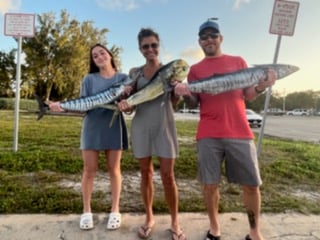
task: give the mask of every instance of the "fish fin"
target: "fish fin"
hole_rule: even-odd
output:
[[[96,108],[102,108],[114,110],[118,110],[118,109],[117,105],[113,104],[103,104],[101,105],[97,105]]]
[[[36,101],[37,99],[39,109],[37,121],[38,119],[38,122],[49,109],[49,106],[44,102],[42,100],[38,95],[35,95]]]
[[[120,112],[117,108],[116,111],[115,109],[111,120],[109,124],[109,127],[113,127],[112,126],[117,116],[118,116]]]
[[[255,68],[257,67],[262,68],[268,68],[276,66],[276,64],[252,64],[252,67]]]

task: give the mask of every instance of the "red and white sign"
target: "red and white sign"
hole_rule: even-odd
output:
[[[35,16],[34,14],[30,14],[10,13],[6,13],[5,16],[5,20],[4,33],[6,36],[23,37],[33,37],[35,33]]]
[[[280,0],[275,0],[272,17],[269,32],[273,34],[292,36],[294,33],[295,25],[299,7],[299,2]]]

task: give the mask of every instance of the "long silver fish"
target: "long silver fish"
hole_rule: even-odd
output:
[[[126,85],[129,85],[133,81],[129,78],[124,78],[114,84],[109,88],[97,94],[91,96],[81,97],[74,99],[63,101],[60,102],[60,107],[67,111],[84,112],[89,110],[95,108],[99,107],[101,105],[110,103],[118,99],[122,94]],[[46,112],[50,110],[49,105],[43,102],[39,96],[36,96],[36,100],[38,101],[39,108],[38,119],[36,120],[40,120]]]
[[[223,74],[215,74],[207,78],[202,79],[197,81],[193,81],[188,84],[190,91],[196,93],[208,93],[213,95],[228,91],[237,89],[241,89],[252,86],[259,83],[262,79],[266,79],[267,75],[268,69],[274,70],[277,74],[277,80],[281,79],[299,70],[299,67],[291,65],[283,64],[266,64],[262,65],[255,65],[255,67],[251,67],[239,70],[234,72]]]

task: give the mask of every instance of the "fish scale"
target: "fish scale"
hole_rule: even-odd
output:
[[[127,98],[126,100],[129,105],[134,106],[138,105],[142,103],[150,101],[161,95],[169,92],[173,90],[174,86],[173,82],[182,82],[187,77],[189,66],[185,60],[181,59],[177,59],[168,63],[160,68],[154,75],[149,82],[136,92]],[[119,112],[117,105],[111,104],[106,104],[102,106],[106,108],[115,110],[113,118],[110,123],[110,127],[113,123],[115,117]]]
[[[213,95],[228,91],[237,89],[241,89],[252,86],[267,78],[266,74],[268,70],[272,70],[276,72],[277,76],[277,80],[281,79],[299,70],[297,66],[285,64],[264,64],[262,65],[257,65],[253,67],[242,69],[234,72],[223,74],[215,74],[207,78],[202,79],[194,81],[188,83],[189,90],[194,93],[208,93]]]
[[[129,105],[134,106],[140,104],[144,102],[150,101],[161,95],[166,91],[169,91],[173,89],[172,85],[172,81],[176,81],[181,82],[187,77],[189,66],[185,61],[181,59],[177,59],[170,62],[159,69],[148,83],[141,89],[137,92],[130,96],[127,100]]]
[[[63,110],[67,111],[84,112],[98,107],[105,104],[111,103],[120,98],[124,91],[126,85],[130,85],[133,80],[129,78],[124,78],[119,81],[104,91],[91,96],[81,97],[74,99],[63,101],[60,102],[60,106]],[[40,97],[36,96],[38,102],[39,108],[38,120],[40,120],[43,116],[49,109],[49,105],[43,102]]]
[[[121,85],[117,87],[112,87],[107,90],[95,95],[86,97],[83,97],[72,100],[65,101],[60,103],[60,107],[65,110],[70,111],[81,111],[81,112],[90,110],[91,109],[96,107],[96,106],[104,104],[109,103],[117,99],[123,93],[124,89],[124,85]]]

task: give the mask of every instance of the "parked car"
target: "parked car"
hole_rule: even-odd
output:
[[[183,108],[178,111],[181,113],[189,113],[190,110],[186,108]]]
[[[310,114],[308,110],[306,109],[294,109],[292,110],[287,112],[287,115],[294,116],[309,116]]]
[[[200,113],[200,110],[198,109],[189,109],[189,113],[198,114]]]
[[[246,114],[248,122],[250,126],[250,127],[254,128],[252,127],[259,127],[257,128],[261,127],[262,123],[263,117],[252,110],[250,109],[246,109]]]
[[[277,108],[270,108],[268,109],[267,110],[267,115],[280,116],[285,115],[285,111],[281,110],[283,109]],[[259,113],[263,115],[264,113],[264,111],[262,111]]]

